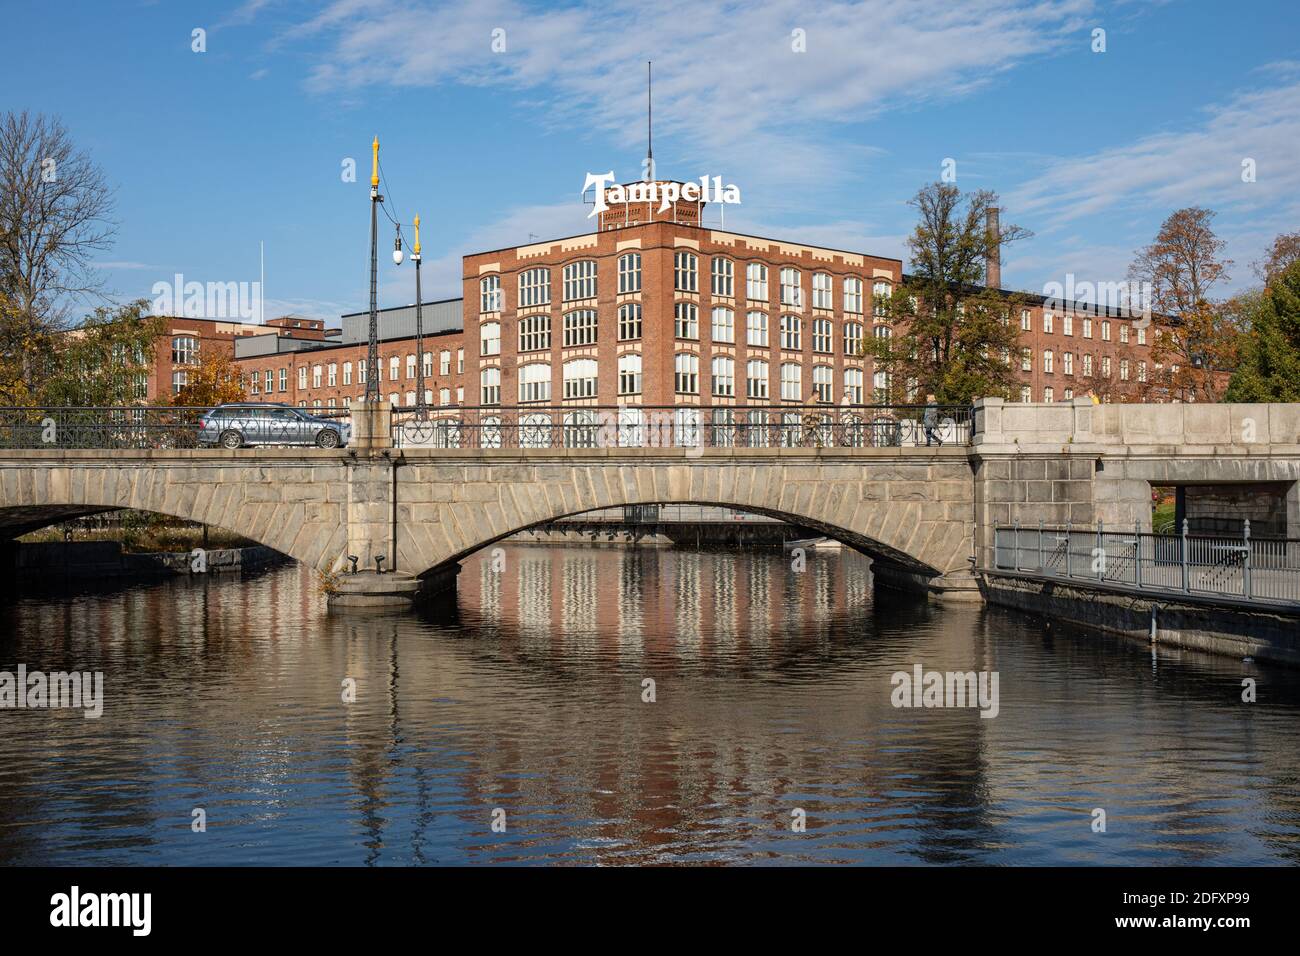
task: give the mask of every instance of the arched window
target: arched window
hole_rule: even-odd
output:
[[[863,336],[863,324],[855,322],[846,322],[844,326],[843,340],[844,344],[844,355],[849,356],[857,356],[861,353]],[[885,326],[881,328],[889,328]]]
[[[813,309],[833,310],[833,281],[831,275],[824,273],[814,273],[812,282],[813,294]]]
[[[802,399],[801,373],[801,366],[797,363],[783,363],[780,368],[781,384],[781,399],[788,401],[798,401]]]
[[[766,266],[760,263],[749,263],[746,268],[746,298],[751,302],[768,303],[768,271]]]
[[[712,394],[721,397],[733,397],[735,393],[735,367],[733,358],[725,356],[715,356],[712,360]]]
[[[502,308],[502,300],[500,275],[488,275],[480,280],[481,312],[486,313],[500,312]]]
[[[628,252],[618,258],[618,294],[624,294],[637,293],[641,291],[641,254],[636,252]]]
[[[199,341],[196,337],[188,336],[177,336],[172,339],[172,364],[191,365],[198,363]]]
[[[851,276],[844,279],[844,299],[843,312],[848,313],[861,314],[863,310],[863,279]]]
[[[564,348],[596,344],[597,339],[597,311],[593,309],[580,309],[571,312],[565,313],[563,317],[563,343]]]
[[[485,322],[480,325],[480,355],[485,356],[499,355],[501,347],[501,325],[497,322]]]
[[[872,293],[873,315],[878,319],[888,319],[888,306],[892,291],[890,284],[885,281],[875,281],[872,287]]]
[[[692,253],[684,251],[677,251],[674,257],[674,286],[677,291],[694,293],[698,291],[698,257]]]
[[[568,301],[595,298],[597,294],[596,278],[597,270],[597,264],[595,260],[582,260],[563,266],[563,301]]]
[[[769,399],[769,363],[762,360],[750,360],[747,364],[746,395],[749,399]]]
[[[640,394],[642,390],[642,356],[638,353],[626,353],[618,357],[618,391],[620,395],[633,395]]]
[[[677,353],[675,357],[675,393],[680,394],[698,394],[699,357],[691,353]]]
[[[519,273],[519,307],[524,308],[550,304],[550,274],[549,269],[542,267],[536,267]]]
[[[820,402],[828,403],[833,401],[833,367],[817,364],[813,369],[813,389],[815,399]]]
[[[713,257],[711,267],[711,294],[715,296],[734,297],[734,265],[732,261],[724,257]]]
[[[520,367],[519,372],[519,402],[530,402],[549,401],[551,397],[551,372],[550,365],[545,363],[533,363]]]
[[[593,359],[576,359],[564,363],[562,371],[563,395],[566,400],[573,399],[594,398],[597,394],[597,361]]]
[[[550,314],[542,313],[535,315],[520,317],[518,321],[519,337],[519,352],[550,350],[551,345],[550,339],[551,323]]]
[[[692,302],[677,302],[675,306],[675,322],[674,329],[676,338],[682,339],[695,340],[699,338],[698,325],[698,307]]]
[[[812,324],[813,338],[813,351],[816,352],[829,354],[833,352],[833,328],[832,321],[827,318],[814,319]]]
[[[734,321],[734,313],[730,308],[720,307],[715,307],[712,311],[711,335],[714,342],[731,343],[735,342]]]
[[[851,404],[862,404],[864,400],[864,372],[860,369],[849,368],[844,370],[844,395],[845,401]]]
[[[642,308],[640,303],[632,302],[619,306],[618,313],[618,341],[626,341],[640,339],[642,335]]]
[[[486,406],[499,405],[501,400],[501,369],[497,367],[490,367],[480,370],[480,404]]]
[[[799,316],[791,315],[782,315],[780,321],[780,348],[797,351],[801,349],[801,320]]]
[[[785,267],[780,270],[780,301],[783,306],[802,308],[801,273],[793,267]]]

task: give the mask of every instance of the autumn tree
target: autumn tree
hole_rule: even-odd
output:
[[[1261,281],[1267,286],[1293,264],[1300,261],[1300,231],[1278,235],[1262,259],[1252,264],[1252,269]]]
[[[1232,376],[1226,399],[1233,402],[1300,402],[1300,259],[1273,275],[1265,288],[1242,297],[1240,306],[1250,331],[1242,336],[1240,360]]]
[[[242,374],[229,355],[221,349],[200,349],[198,365],[188,370],[187,382],[174,397],[173,404],[177,406],[194,407],[214,407],[223,403],[240,401],[245,398]]]
[[[166,331],[166,319],[145,314],[150,304],[144,299],[116,307],[101,306],[79,327],[53,335],[54,343],[49,353],[43,356],[39,372],[41,383],[38,395],[41,404],[52,406],[122,406],[140,403],[145,397],[147,379],[153,368],[156,340]]]
[[[1225,244],[1211,228],[1215,213],[1195,206],[1175,211],[1162,224],[1153,243],[1139,251],[1129,270],[1129,278],[1144,284],[1149,290],[1149,305],[1156,317],[1152,330],[1152,361],[1162,367],[1159,374],[1167,381],[1170,394],[1183,400],[1217,401],[1221,396],[1220,378],[1235,365],[1239,334],[1229,311],[1211,297],[1215,286],[1227,280],[1232,261],[1221,257]]]
[[[918,222],[907,242],[912,272],[890,297],[886,314],[892,329],[890,337],[871,337],[864,342],[863,353],[874,358],[877,369],[887,372],[890,388],[879,398],[894,402],[909,401],[933,392],[940,403],[966,404],[979,397],[1009,397],[1017,379],[1011,359],[1018,354],[1019,327],[1009,317],[1019,303],[985,288],[987,259],[1004,245],[1029,236],[1030,232],[1015,225],[1001,226],[995,234],[987,228],[987,212],[998,205],[997,194],[983,190],[965,194],[952,184],[934,183],[923,187],[909,203],[918,212]]]

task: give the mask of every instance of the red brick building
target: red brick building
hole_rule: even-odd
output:
[[[380,312],[380,393],[398,407],[416,404],[417,363],[423,363],[426,403],[442,408],[521,405],[703,407],[871,403],[884,379],[859,352],[864,337],[890,335],[884,302],[904,277],[900,260],[702,227],[700,202],[680,199],[664,210],[649,201],[608,205],[593,233],[466,255],[463,260],[463,299],[425,304],[425,354],[417,356],[412,305]],[[1060,401],[1091,394],[1108,401],[1146,395],[1145,381],[1154,374],[1147,323],[1111,310],[1020,295],[1025,304],[1007,318],[1021,327],[1021,354],[1005,356],[1023,382],[1021,401]],[[345,407],[365,394],[366,313],[344,316],[341,336],[283,330],[272,342],[242,341],[235,358],[248,375],[248,397],[318,408]]]

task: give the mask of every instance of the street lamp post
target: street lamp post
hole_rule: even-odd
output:
[[[376,136],[372,145],[371,208],[370,279],[370,297],[366,386],[365,399],[368,405],[376,406],[380,399],[377,318],[377,207],[383,200],[378,189],[379,182],[378,161],[379,142]]]
[[[422,421],[428,417],[425,398],[424,359],[421,281],[421,249],[419,232],[420,218],[418,214],[414,218],[415,237],[411,257],[415,267],[416,317],[417,371],[417,418]]]

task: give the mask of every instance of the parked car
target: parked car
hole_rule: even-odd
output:
[[[346,447],[351,437],[351,423],[312,415],[304,409],[278,403],[229,403],[216,407],[200,418],[199,444],[233,449],[247,446],[266,445],[314,445],[324,448]]]

